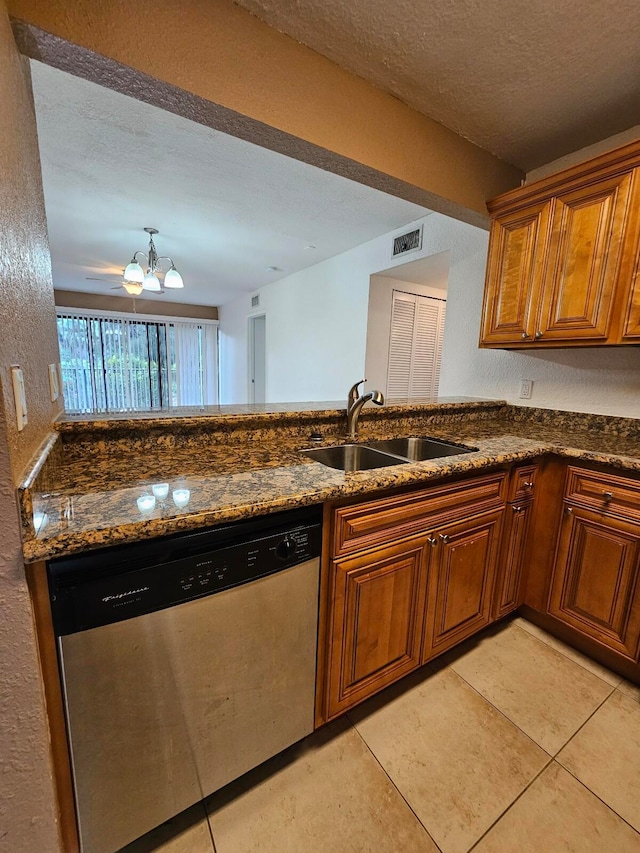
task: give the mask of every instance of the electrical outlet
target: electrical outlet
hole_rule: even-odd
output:
[[[59,396],[59,385],[58,372],[56,363],[51,363],[48,367],[50,394],[50,398],[52,402],[56,401]]]
[[[520,382],[520,390],[519,399],[531,399],[532,395],[533,385],[533,380],[522,379]]]

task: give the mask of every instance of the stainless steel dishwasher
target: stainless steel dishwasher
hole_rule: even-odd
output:
[[[319,507],[286,513],[49,562],[49,581],[65,704],[82,853],[111,853],[310,733],[313,728],[321,523]]]

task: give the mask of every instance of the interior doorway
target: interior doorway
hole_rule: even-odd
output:
[[[415,397],[432,398],[438,396],[438,390],[450,263],[449,251],[443,251],[417,260],[397,265],[372,275],[370,279],[365,370],[370,386],[378,388],[390,399],[402,399]]]
[[[249,345],[248,362],[248,395],[249,403],[266,403],[266,372],[265,368],[266,354],[266,315],[262,314],[249,317],[248,341]]]

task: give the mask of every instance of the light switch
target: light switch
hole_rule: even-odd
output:
[[[18,366],[11,366],[11,372],[16,412],[17,426],[18,431],[21,431],[28,422],[28,415],[25,392],[23,370]]]
[[[59,396],[59,382],[57,365],[54,363],[48,365],[50,393],[50,398],[52,402],[56,401]]]

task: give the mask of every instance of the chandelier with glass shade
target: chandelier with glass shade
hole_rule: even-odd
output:
[[[159,233],[157,229],[145,226],[144,230],[149,236],[149,246],[147,252],[141,251],[135,252],[131,261],[125,269],[123,276],[124,280],[123,285],[129,295],[137,296],[144,290],[158,293],[166,289],[184,288],[183,280],[172,259],[167,256],[158,256],[153,237]],[[162,261],[167,261],[170,266],[164,273]],[[142,266],[137,259],[141,254],[144,259]],[[163,276],[163,282],[160,281],[159,274]]]

